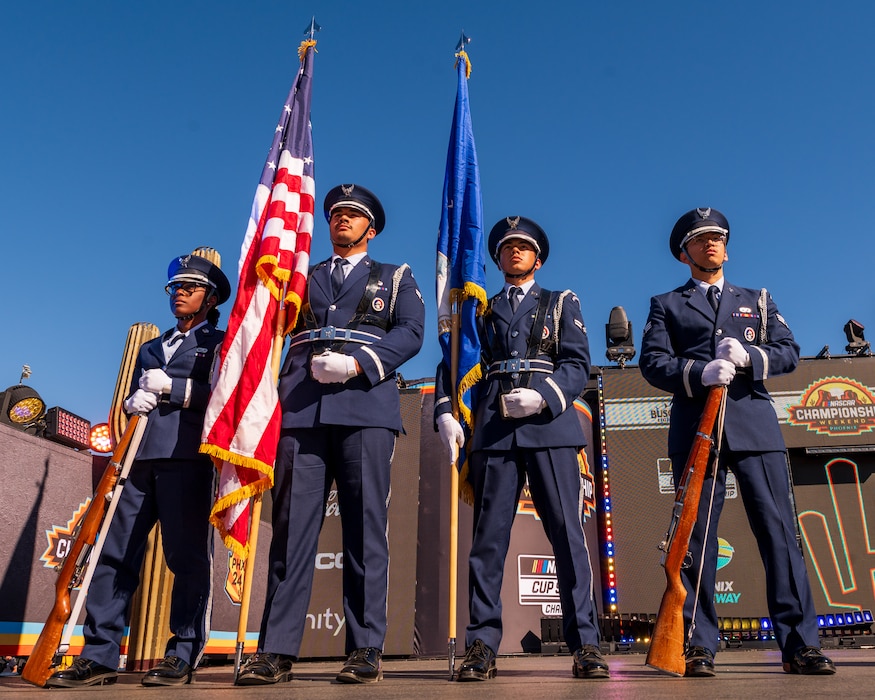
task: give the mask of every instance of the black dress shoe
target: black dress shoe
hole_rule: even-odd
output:
[[[788,662],[783,662],[783,670],[787,673],[794,673],[808,675],[830,675],[836,672],[834,663],[822,653],[820,649],[815,647],[807,646],[799,649],[795,652],[793,658]]]
[[[709,649],[699,646],[693,646],[688,649],[685,654],[685,677],[712,677],[716,675],[713,658],[713,654]]]
[[[573,666],[572,670],[574,678],[609,678],[609,668],[602,655],[598,647],[594,645],[585,645],[573,653]]]
[[[99,685],[108,685],[116,683],[118,675],[116,670],[99,664],[79,656],[69,668],[55,673],[46,680],[45,687],[51,687],[72,688]]]
[[[456,681],[484,681],[493,678],[497,673],[495,654],[482,640],[476,639],[468,649],[456,677]]]
[[[193,669],[189,664],[175,656],[166,656],[161,662],[146,673],[141,680],[142,685],[147,686],[162,686],[183,685],[191,683],[193,674]]]
[[[375,648],[364,648],[354,650],[349,656],[344,666],[336,677],[337,682],[348,683],[371,683],[380,681],[383,677],[382,666],[382,652]]]
[[[240,686],[257,685],[267,685],[290,681],[292,677],[292,657],[280,654],[256,652],[243,664],[234,684]]]

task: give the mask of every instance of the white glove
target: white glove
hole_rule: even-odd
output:
[[[137,389],[124,403],[125,411],[129,414],[146,414],[155,408],[158,404],[158,396],[154,393],[141,389]]]
[[[342,383],[358,375],[355,364],[355,360],[352,356],[341,353],[327,351],[319,355],[314,356],[311,361],[311,371],[313,378],[320,383],[326,384],[333,383]]]
[[[438,415],[437,422],[437,426],[441,441],[445,445],[451,456],[451,462],[456,462],[458,455],[458,451],[464,446],[465,440],[464,432],[460,422],[449,413]]]
[[[151,369],[144,371],[139,381],[139,385],[140,389],[157,394],[168,393],[172,392],[172,381],[169,375],[163,369]]]
[[[729,361],[736,367],[747,367],[751,366],[751,359],[749,354],[741,343],[735,338],[728,337],[723,339],[717,344],[715,358]]]
[[[507,415],[512,418],[524,418],[539,413],[546,406],[546,402],[538,391],[528,388],[517,388],[502,397]]]
[[[731,382],[736,373],[736,367],[729,361],[722,359],[716,359],[707,363],[703,370],[701,378],[702,384],[706,386],[727,385]]]

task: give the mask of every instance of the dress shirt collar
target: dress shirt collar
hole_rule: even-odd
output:
[[[505,283],[504,288],[504,294],[506,298],[508,296],[508,292],[511,287],[519,287],[522,291],[522,297],[526,296],[534,285],[536,280],[532,279],[522,284],[517,284]]]
[[[720,279],[713,283],[704,282],[703,280],[691,279],[707,298],[708,290],[711,286],[715,286],[719,288],[721,295],[724,287],[725,278],[721,277]]]
[[[353,254],[343,259],[347,260],[349,263],[349,267],[345,269],[347,275],[367,254],[367,252],[360,252],[362,253]],[[341,258],[341,256],[334,254],[336,255],[332,255],[331,264],[332,270],[337,260]]]

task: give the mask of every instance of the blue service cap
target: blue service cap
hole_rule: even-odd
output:
[[[351,184],[342,184],[331,189],[326,195],[323,207],[326,220],[330,221],[332,210],[341,207],[348,207],[362,212],[370,218],[377,235],[381,232],[385,225],[385,214],[380,201],[371,191],[359,185]]]
[[[549,241],[546,234],[538,224],[532,220],[521,216],[506,217],[498,221],[493,227],[489,234],[488,243],[489,252],[495,262],[499,264],[499,252],[502,245],[507,240],[516,238],[525,240],[531,243],[535,248],[541,263],[545,263],[549,253]]]
[[[715,209],[707,207],[693,209],[680,217],[674,226],[670,236],[670,249],[675,258],[680,260],[680,254],[685,248],[689,241],[699,235],[706,233],[719,233],[724,235],[728,244],[730,232],[728,221],[722,213]]]
[[[179,281],[190,281],[210,285],[215,291],[219,305],[230,299],[231,287],[229,280],[219,267],[215,265],[205,258],[194,255],[184,255],[173,259],[170,263],[168,269],[168,284]]]

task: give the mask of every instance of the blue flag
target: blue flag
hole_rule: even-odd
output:
[[[479,172],[468,97],[467,79],[470,73],[470,63],[465,50],[457,54],[458,84],[454,115],[449,144],[443,193],[442,212],[437,250],[437,274],[436,281],[439,339],[447,368],[451,367],[451,344],[458,343],[458,368],[454,389],[458,401],[460,421],[470,430],[473,426],[473,409],[470,390],[481,378],[481,350],[475,319],[486,307],[486,281],[485,252]],[[451,314],[454,300],[460,310],[460,331],[457,338],[451,338]]]

